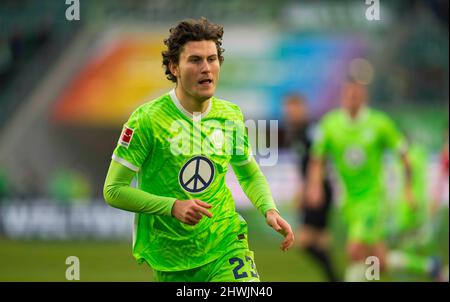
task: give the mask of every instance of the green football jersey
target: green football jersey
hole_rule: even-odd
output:
[[[344,201],[351,203],[363,200],[381,200],[383,192],[383,180],[382,173],[384,152],[389,149],[400,152],[405,147],[404,140],[392,121],[385,113],[369,108],[364,108],[356,119],[352,120],[345,110],[339,108],[326,114],[321,121],[312,148],[313,155],[318,157],[330,156],[339,175],[344,188]]]
[[[242,165],[250,161],[252,157],[242,113],[239,107],[229,102],[212,97],[208,108],[203,114],[193,115],[184,109],[177,98],[174,89],[172,91],[140,107],[134,111],[124,126],[123,131],[113,155],[114,160],[137,172],[137,185],[139,189],[156,195],[176,198],[180,200],[198,199],[213,205],[209,211],[213,214],[212,218],[204,217],[194,226],[183,223],[171,216],[155,215],[136,213],[133,241],[133,254],[139,263],[145,261],[153,268],[160,271],[177,271],[190,269],[204,265],[220,257],[224,252],[234,248],[248,248],[246,222],[236,211],[232,195],[225,182],[225,178],[229,164]]]

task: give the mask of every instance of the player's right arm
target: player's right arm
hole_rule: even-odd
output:
[[[172,216],[184,223],[194,225],[198,223],[203,216],[212,217],[212,214],[206,209],[212,206],[200,200],[178,200],[175,198],[161,196],[148,193],[130,186],[131,182],[135,175],[134,171],[113,160],[112,160],[109,168],[104,186],[103,194],[106,202],[113,207],[132,212],[157,215]]]
[[[152,214],[170,216],[172,215],[172,208],[177,198],[165,197],[151,194],[130,186],[131,182],[135,175],[134,171],[117,162],[112,160],[107,174],[103,190],[103,194],[106,202],[113,207],[132,212],[139,213]]]
[[[322,158],[312,157],[308,168],[308,172],[306,188],[306,197],[307,195],[306,201],[308,205],[314,208],[320,207],[324,197],[323,186],[322,187],[323,180],[324,166],[324,162]]]

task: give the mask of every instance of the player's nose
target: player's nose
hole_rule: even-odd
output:
[[[209,73],[211,71],[211,67],[209,62],[206,59],[202,61],[201,68],[201,72],[204,73]]]

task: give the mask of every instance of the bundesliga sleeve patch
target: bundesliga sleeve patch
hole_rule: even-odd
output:
[[[126,126],[125,126],[120,137],[119,142],[120,145],[126,148],[128,148],[133,136],[134,130]]]

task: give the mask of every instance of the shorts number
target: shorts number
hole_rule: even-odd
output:
[[[256,269],[255,265],[252,258],[248,256],[246,256],[246,261],[251,263],[250,264],[252,269],[250,272],[253,277],[259,277],[257,272]]]
[[[233,258],[229,259],[229,263],[232,265],[237,262],[238,262],[238,264],[233,270],[234,277],[235,279],[239,279],[243,278],[248,277],[248,273],[244,272],[240,274],[239,271],[244,265],[244,263],[242,259],[235,257],[237,258]]]
[[[247,272],[244,272],[240,273],[239,271],[244,265],[244,261],[240,258],[237,257],[229,259],[229,264],[233,265],[237,262],[238,265],[233,269],[234,279],[239,279],[248,277],[248,276]],[[256,271],[255,265],[252,258],[248,256],[245,257],[246,262],[250,262],[250,265],[252,269],[250,273],[252,277],[258,277],[258,275]]]

